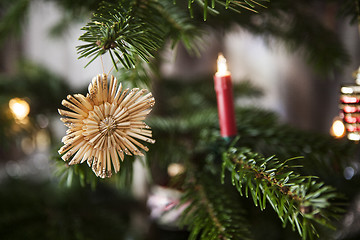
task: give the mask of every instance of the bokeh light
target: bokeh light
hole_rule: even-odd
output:
[[[25,119],[28,115],[30,111],[30,107],[28,103],[24,100],[19,98],[14,98],[9,101],[9,107],[15,119],[20,121]]]
[[[335,119],[333,122],[330,132],[331,135],[337,138],[341,138],[345,136],[346,131],[344,123],[339,119]]]

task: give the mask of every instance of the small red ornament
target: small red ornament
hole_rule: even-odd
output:
[[[347,138],[350,140],[359,141],[360,139],[360,85],[350,85],[341,87],[340,106],[342,113],[341,115],[344,123],[347,134]],[[356,79],[356,83],[359,84],[360,82],[360,67],[359,70],[354,73]]]

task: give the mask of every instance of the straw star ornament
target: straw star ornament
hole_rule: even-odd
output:
[[[152,133],[149,126],[142,122],[151,111],[155,101],[151,94],[144,89],[135,88],[131,89],[122,89],[121,82],[119,86],[115,77],[111,76],[109,85],[107,74],[95,76],[89,85],[86,97],[80,94],[68,95],[66,100],[62,100],[62,105],[71,110],[71,111],[59,109],[59,114],[65,117],[60,119],[68,128],[65,135],[61,141],[65,144],[58,151],[64,161],[70,160],[69,165],[78,164],[86,161],[96,175],[102,178],[112,176],[112,167],[116,174],[120,169],[120,158],[123,162],[124,154],[144,156],[141,150],[148,151],[148,148],[138,141],[139,140],[153,144],[155,140],[151,139]]]

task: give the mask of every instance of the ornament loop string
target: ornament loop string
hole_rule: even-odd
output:
[[[102,68],[102,72],[105,74],[105,72],[103,60],[102,55],[100,55],[100,59]]]

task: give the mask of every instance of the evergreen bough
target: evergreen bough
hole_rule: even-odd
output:
[[[269,203],[283,223],[284,228],[289,221],[295,231],[297,229],[302,239],[313,239],[315,235],[318,237],[315,225],[315,222],[330,228],[335,229],[330,221],[339,216],[338,214],[345,211],[335,203],[340,200],[339,195],[332,186],[326,186],[323,182],[319,182],[310,176],[303,176],[295,172],[287,163],[295,158],[284,161],[280,161],[273,157],[264,158],[261,154],[252,152],[249,148],[235,148],[233,147],[223,154],[223,179],[226,170],[230,171],[232,184],[236,187],[241,196],[250,197],[253,199],[254,204],[262,210],[266,209],[266,204]]]
[[[199,154],[202,144],[214,147],[213,139],[217,137],[214,116],[199,113],[195,118],[186,118],[179,120],[172,118],[160,118],[154,121],[158,126],[153,125],[154,133],[158,127],[166,137],[165,141],[171,138],[176,147],[180,146],[187,150],[181,159],[176,156],[167,156],[168,163],[175,159],[186,163],[201,159],[196,169],[188,169],[187,177],[183,186],[184,192],[182,203],[190,204],[182,217],[182,222],[191,232],[190,239],[247,239],[251,238],[245,217],[246,213],[241,204],[239,194],[234,194],[234,190],[238,191],[240,196],[251,197],[255,205],[263,211],[269,203],[285,226],[290,223],[303,239],[317,238],[317,224],[333,228],[332,220],[337,218],[342,209],[339,204],[340,198],[333,188],[319,181],[315,177],[295,172],[289,161],[281,161],[273,157],[266,158],[259,152],[282,151],[281,155],[293,155],[304,146],[310,136],[312,142],[322,142],[310,150],[321,154],[313,159],[317,165],[328,158],[334,159],[333,150],[322,151],[330,141],[300,133],[270,122],[266,127],[264,121],[268,115],[260,112],[261,118],[245,115],[250,127],[244,128],[244,118],[237,118],[240,138],[238,145],[226,150],[221,144],[215,147],[222,155],[222,186],[217,156],[209,161],[211,153],[205,152]],[[338,39],[318,21],[314,21],[303,9],[311,1],[291,2],[284,0],[272,2],[271,8],[261,1],[209,0],[188,0],[186,4],[188,9],[183,9],[180,1],[157,0],[122,0],[103,3],[94,11],[95,6],[99,6],[100,1],[80,1],[55,1],[68,9],[86,7],[95,14],[88,24],[82,29],[86,32],[79,38],[86,43],[78,47],[79,57],[91,57],[90,62],[108,52],[115,67],[125,79],[130,76],[134,83],[142,82],[149,83],[148,70],[159,67],[146,68],[153,57],[159,59],[159,53],[169,39],[174,47],[180,40],[187,48],[198,52],[199,48],[193,40],[201,36],[196,20],[206,20],[213,27],[229,27],[234,22],[255,33],[278,37],[288,42],[292,48],[304,48],[308,50],[308,59],[312,62],[328,69],[348,60],[347,55]],[[27,0],[17,0],[11,4],[0,3],[8,9],[0,27],[0,32],[10,32],[9,26],[19,29],[20,23],[29,5]],[[64,165],[57,167],[58,172],[70,186],[76,176],[82,184],[96,182],[96,179],[89,179],[88,168],[82,169],[80,165],[75,168]],[[124,167],[116,178],[121,185],[128,186],[133,172],[132,167],[133,160],[124,163]],[[268,8],[264,13],[264,21],[251,21],[251,15],[238,13],[241,8],[257,12],[258,6],[265,10],[265,4]],[[257,139],[282,141],[293,136],[304,136],[295,140],[295,148],[286,143],[279,146],[270,143],[266,146],[262,146]],[[358,1],[338,1],[344,5],[344,12],[348,15],[354,15],[354,5]],[[200,139],[204,125],[213,138],[210,142]],[[225,174],[230,176],[232,187],[227,184]],[[346,152],[346,148],[338,148],[337,152]],[[201,6],[200,16],[195,4]],[[261,119],[260,125],[256,127],[256,119]],[[174,133],[181,135],[179,139],[174,138]],[[189,9],[191,20],[185,13]],[[293,17],[286,14],[289,8]],[[213,18],[208,18],[208,13],[214,14]],[[119,62],[126,70],[118,68]],[[260,114],[253,110],[250,114]],[[188,142],[194,143],[190,149]],[[326,44],[320,40],[326,38]],[[157,149],[164,155],[163,149]],[[304,39],[303,35],[310,37]],[[151,151],[156,152],[156,147]]]

